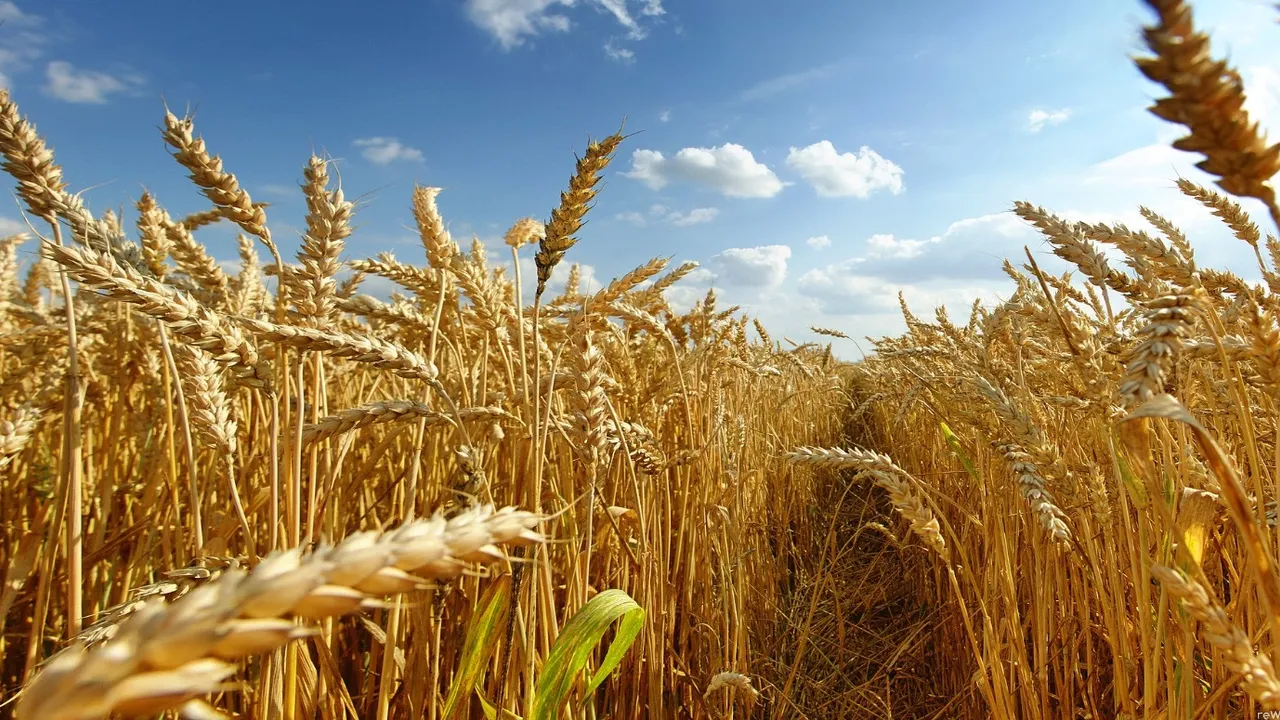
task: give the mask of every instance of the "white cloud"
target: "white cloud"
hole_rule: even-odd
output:
[[[33,17],[20,10],[15,3],[10,0],[0,1],[0,22],[11,23],[19,23],[23,22]]]
[[[777,287],[786,278],[787,262],[791,255],[791,248],[785,245],[768,245],[748,248],[730,248],[712,257],[710,263],[716,272],[717,278],[731,285],[754,287]]]
[[[45,91],[53,97],[67,102],[86,104],[102,104],[106,102],[109,95],[127,91],[141,84],[141,79],[131,76],[117,76],[98,71],[78,69],[67,61],[53,61],[47,64]]]
[[[1028,116],[1028,123],[1027,127],[1030,133],[1038,133],[1047,126],[1057,125],[1062,123],[1069,119],[1071,113],[1070,109],[1063,108],[1055,110],[1033,109]]]
[[[471,21],[494,36],[504,49],[510,49],[523,44],[525,38],[534,36],[543,31],[566,32],[571,28],[567,17],[555,13],[552,9],[573,4],[573,0],[466,0],[464,6],[466,14]]]
[[[0,0],[0,20],[3,24],[3,29],[0,33],[0,87],[9,87],[11,76],[23,71],[41,57],[44,46],[49,44],[50,38],[41,28],[44,23],[44,18],[21,10],[15,3],[8,0]]]
[[[536,263],[531,255],[521,255],[520,262],[521,281],[525,303],[531,303],[536,292],[537,276]],[[557,264],[553,270],[544,295],[544,302],[562,293],[569,276],[570,270],[575,263],[566,260]],[[579,292],[586,294],[598,291],[604,287],[597,269],[592,265],[579,263]],[[512,277],[511,272],[511,263],[508,255],[506,260],[500,264],[507,269],[508,277]]]
[[[671,115],[671,110],[664,110],[658,114],[658,118],[659,122],[666,123],[670,121]]]
[[[1143,227],[1146,223],[1139,219],[1135,211],[1139,205],[1145,205],[1172,222],[1190,237],[1195,245],[1201,264],[1234,263],[1240,260],[1227,250],[1242,247],[1237,241],[1230,241],[1221,224],[1204,206],[1177,190],[1174,182],[1181,177],[1214,190],[1216,179],[1195,167],[1203,155],[1175,150],[1167,143],[1185,134],[1185,127],[1162,122],[1158,135],[1151,144],[1136,148],[1092,165],[1077,175],[1064,177],[1060,181],[1069,192],[1073,185],[1082,192],[1071,194],[1070,205],[1062,202],[1056,210],[1066,218],[1072,212],[1061,207],[1087,207],[1092,216],[1113,216],[1112,220],[1092,218],[1093,222],[1122,222],[1132,227]],[[1265,209],[1260,201],[1236,198],[1246,211],[1256,217],[1265,217]],[[1251,253],[1245,253],[1246,267],[1253,266]],[[1259,97],[1258,105],[1265,105],[1265,96],[1251,94],[1250,98]],[[1217,239],[1228,241],[1225,248]]]
[[[1013,284],[1006,279],[978,285],[970,282],[936,282],[927,287],[884,279],[867,272],[857,260],[850,260],[833,266],[807,271],[796,281],[799,293],[818,302],[818,312],[834,316],[893,316],[893,332],[900,332],[901,319],[897,296],[901,291],[910,306],[918,313],[924,313],[940,305],[956,308],[967,308],[977,298],[989,303],[1005,292]]]
[[[805,243],[810,247],[819,250],[825,249],[831,246],[831,239],[826,235],[821,235],[808,238]]]
[[[1020,256],[1024,244],[1035,246],[1036,230],[1009,211],[964,219],[950,224],[942,234],[924,239],[900,238],[890,234],[875,234],[866,240],[864,254],[846,261],[841,265],[857,267],[857,272],[844,274],[878,278],[883,281],[910,284],[927,282],[936,283],[978,281],[987,282],[1003,278],[1001,263],[1003,258]]]
[[[421,150],[402,144],[397,138],[389,137],[371,137],[358,139],[352,143],[357,147],[362,148],[361,154],[364,158],[377,165],[387,165],[396,161],[423,162],[424,156]]]
[[[896,305],[896,288],[891,284],[879,278],[860,272],[861,259],[851,259],[838,264],[805,272],[797,281],[799,293],[822,301],[824,311],[833,314],[868,314],[891,311]]]
[[[674,180],[681,180],[710,187],[729,197],[760,198],[773,197],[783,190],[784,184],[770,168],[756,160],[751,152],[741,145],[730,143],[712,148],[685,147],[669,158],[654,150],[638,149],[633,153],[631,170],[623,175],[643,182],[653,190],[661,189]]]
[[[1093,165],[1083,178],[1084,184],[1100,184],[1122,186],[1129,188],[1140,185],[1169,187],[1178,176],[1201,175],[1193,166],[1202,156],[1176,150],[1163,142],[1156,142],[1126,152]]]
[[[579,5],[590,5],[612,16],[619,25],[626,29],[628,37],[634,40],[644,39],[649,29],[639,21],[629,6],[634,4],[639,6],[639,15],[643,18],[656,18],[666,13],[660,0],[572,0],[464,0],[464,11],[469,20],[493,36],[505,51],[522,45],[529,39],[546,32],[569,32],[574,25],[565,12]]]
[[[1273,67],[1261,66],[1251,66],[1243,70],[1247,99],[1244,108],[1249,113],[1251,121],[1258,122],[1272,144],[1280,138],[1280,72]]]
[[[694,208],[684,213],[672,210],[660,204],[654,204],[649,209],[648,216],[637,211],[628,211],[615,215],[617,219],[639,226],[646,226],[650,221],[657,222],[666,222],[680,227],[710,222],[718,216],[719,210],[713,207]]]
[[[869,257],[876,258],[897,258],[906,259],[916,257],[924,253],[924,248],[928,245],[941,242],[942,237],[935,237],[928,240],[896,239],[892,234],[877,234],[870,237],[866,242],[869,249]]]
[[[627,0],[595,0],[603,9],[614,16],[617,21],[629,31],[629,36],[635,39],[641,39],[645,36],[646,32],[635,20],[627,9]]]
[[[5,217],[0,217],[0,238],[7,237],[18,234],[30,234],[30,229],[26,223],[16,219]]]
[[[750,102],[768,99],[784,92],[807,85],[830,74],[839,67],[840,63],[831,63],[801,71],[787,74],[767,79],[748,88],[739,94],[738,98],[739,102]]]
[[[855,197],[865,199],[878,190],[887,190],[896,195],[903,191],[903,169],[866,146],[862,146],[857,153],[838,153],[831,142],[825,140],[800,149],[791,147],[786,163],[812,186],[820,197]]]
[[[718,208],[695,208],[686,213],[673,212],[666,219],[676,226],[686,226],[710,222],[716,218],[719,213]]]
[[[605,54],[611,59],[626,64],[634,62],[635,56],[635,51],[615,45],[613,40],[609,40],[604,46]]]
[[[1027,230],[1027,224],[1011,212],[1002,212],[967,218],[951,223],[943,234],[944,239],[948,239],[965,232],[976,231],[983,231],[1006,237],[1014,238],[1024,236]]]

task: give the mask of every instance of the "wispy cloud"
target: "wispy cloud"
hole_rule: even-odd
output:
[[[470,21],[493,36],[504,50],[510,50],[525,44],[529,39],[545,33],[567,33],[575,26],[566,13],[578,5],[577,0],[463,0],[464,12]],[[666,13],[660,0],[588,0],[583,4],[592,6],[612,16],[626,31],[627,37],[633,40],[641,40],[648,35],[650,25]]]
[[[395,137],[371,137],[358,139],[352,143],[357,147],[362,148],[361,155],[367,160],[378,165],[388,165],[396,161],[419,162],[424,162],[424,156],[421,150],[403,144]]]
[[[694,208],[686,212],[673,211],[660,204],[656,204],[651,206],[647,214],[634,211],[619,213],[615,218],[642,227],[652,223],[669,223],[676,226],[682,227],[712,222],[719,214],[719,208],[705,207]]]
[[[606,56],[613,60],[625,64],[629,64],[635,62],[635,52],[630,49],[616,45],[614,41],[610,40],[604,45],[604,49]]]
[[[709,208],[695,208],[686,213],[673,212],[668,216],[668,220],[673,224],[677,226],[688,226],[710,222],[718,216],[719,212],[717,208],[711,207]]]
[[[5,26],[0,35],[0,87],[10,87],[10,77],[28,69],[42,56],[44,48],[50,44],[51,38],[46,30],[44,18],[19,9],[16,4],[8,0],[0,0],[0,22]]]
[[[300,189],[296,186],[289,186],[277,184],[264,184],[259,186],[259,189],[265,194],[283,198],[292,198],[299,195]]]
[[[744,90],[738,95],[737,100],[744,103],[765,100],[794,89],[802,87],[833,74],[846,64],[845,60],[826,64],[801,71],[778,76],[761,81]]]
[[[65,61],[53,61],[47,64],[45,91],[50,95],[65,102],[85,104],[102,104],[107,102],[109,96],[133,90],[142,84],[142,79],[133,75],[115,75],[99,71],[80,69]]]

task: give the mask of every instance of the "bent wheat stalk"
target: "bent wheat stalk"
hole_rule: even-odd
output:
[[[504,557],[501,548],[541,543],[544,537],[533,529],[542,518],[526,511],[483,505],[446,520],[440,513],[386,532],[369,531],[353,534],[334,547],[321,547],[307,554],[300,547],[273,553],[250,572],[233,569],[171,603],[154,599],[123,622],[109,641],[90,651],[78,642],[50,660],[44,670],[24,688],[15,715],[25,720],[90,720],[112,716],[154,715],[215,691],[235,672],[234,661],[270,651],[313,632],[297,624],[296,620],[320,620],[354,612],[377,597],[410,591],[430,580],[455,578],[473,563],[492,563]]]
[[[437,412],[423,403],[407,400],[375,401],[359,407],[341,411],[334,415],[322,418],[317,423],[305,425],[302,434],[302,443],[308,444],[377,424],[398,422],[409,419],[422,419],[430,426],[453,423],[453,418]],[[496,407],[459,408],[458,417],[465,421],[513,421],[519,420],[503,409]]]

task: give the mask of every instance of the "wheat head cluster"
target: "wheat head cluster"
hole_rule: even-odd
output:
[[[1280,708],[1280,524],[1280,239],[1280,210],[1272,183],[1280,158],[1245,112],[1245,86],[1180,0],[1144,0],[1153,14],[1136,67],[1167,92],[1150,110],[1187,131],[1173,147],[1198,155],[1215,188],[1176,178],[1176,186],[1253,250],[1257,268],[1219,270],[1198,266],[1190,238],[1154,209],[1139,208],[1148,227],[1071,221],[1027,201],[1012,205],[1067,271],[1047,271],[1031,251],[1003,263],[1014,292],[954,322],[944,307],[922,320],[902,302],[906,333],[873,341],[875,354],[851,364],[833,354],[845,331],[812,327],[821,343],[780,339],[711,292],[683,312],[664,293],[698,266],[658,257],[594,290],[569,258],[612,158],[627,138],[620,132],[588,144],[546,220],[516,219],[496,265],[482,241],[453,238],[436,187],[415,186],[410,199],[423,258],[350,258],[358,208],[337,181],[336,162],[314,155],[301,168],[306,224],[296,254],[286,262],[267,214],[197,132],[194,118],[165,111],[160,132],[173,158],[208,204],[189,215],[172,215],[149,190],[128,211],[95,213],[68,186],[52,149],[6,91],[0,91],[0,153],[30,230],[0,242],[0,714],[27,720],[125,717],[244,718],[846,718],[915,717],[1220,719]],[[220,263],[197,237],[217,223],[238,231],[239,267]],[[1251,219],[1241,202],[1266,208],[1268,228]],[[375,277],[391,296],[360,292]]]

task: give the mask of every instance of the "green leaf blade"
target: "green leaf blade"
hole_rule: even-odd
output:
[[[509,574],[490,584],[472,616],[464,643],[461,660],[447,699],[443,714],[445,720],[453,720],[461,708],[461,700],[470,695],[480,682],[505,628],[512,588],[512,579]]]
[[[530,720],[554,720],[565,703],[573,683],[585,667],[588,659],[609,628],[621,618],[621,624],[603,662],[588,684],[586,696],[590,695],[619,664],[637,636],[645,621],[645,611],[624,591],[612,589],[597,594],[572,617],[562,630],[548,656],[538,683]]]

